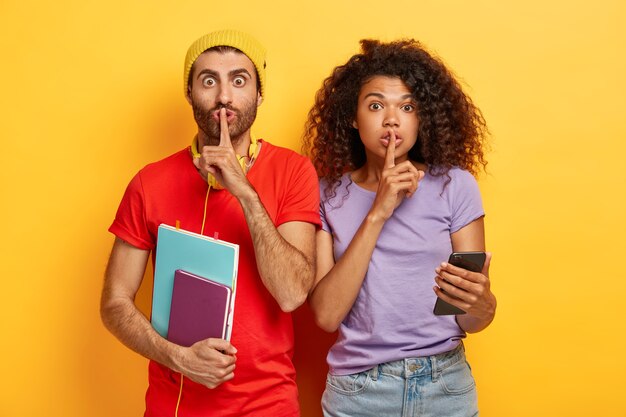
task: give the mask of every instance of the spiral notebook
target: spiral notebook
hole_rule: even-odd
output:
[[[186,272],[229,288],[231,293],[224,339],[230,340],[232,329],[232,321],[236,296],[237,270],[239,254],[239,246],[232,243],[212,238],[167,225],[161,224],[158,229],[155,266],[151,322],[156,331],[163,337],[167,339],[170,322],[170,316],[176,271],[181,270]]]

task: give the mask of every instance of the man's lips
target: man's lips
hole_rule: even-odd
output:
[[[230,124],[235,117],[236,115],[235,111],[227,109],[226,110],[226,118],[228,123]],[[219,109],[212,112],[212,117],[219,125],[220,119],[220,111]]]

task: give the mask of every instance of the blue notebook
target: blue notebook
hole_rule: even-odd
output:
[[[231,288],[231,300],[225,340],[230,340],[232,329],[232,319],[235,303],[238,259],[239,255],[239,246],[234,244],[180,229],[167,225],[161,224],[158,229],[154,278],[153,296],[151,322],[156,331],[166,339],[168,331],[175,272],[180,269]]]

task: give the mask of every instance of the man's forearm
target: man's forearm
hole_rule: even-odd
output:
[[[121,342],[134,351],[149,359],[156,361],[173,370],[182,374],[196,382],[212,389],[233,378],[236,358],[236,350],[228,341],[220,339],[206,339],[198,342],[189,348],[179,346],[164,339],[154,330],[148,321],[135,307],[133,301],[120,299],[101,304],[101,313],[104,324]]]
[[[157,333],[146,318],[136,307],[132,301],[120,298],[116,299],[103,299],[101,306],[101,313],[102,321],[109,331],[113,334],[125,345],[137,353],[149,359],[153,360],[162,364],[173,370],[178,371],[178,362],[177,345],[168,342]]]
[[[273,224],[265,208],[253,188],[247,195],[239,199],[249,228],[254,246],[258,269],[263,283],[278,303],[283,311],[288,312],[294,310],[305,301],[314,279],[314,261],[313,257],[314,237],[314,226],[310,237],[302,235],[302,245],[312,254],[308,256],[285,239]]]

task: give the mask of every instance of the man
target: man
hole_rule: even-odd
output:
[[[184,70],[185,95],[192,107],[198,130],[192,146],[143,168],[130,182],[110,230],[116,236],[106,273],[101,305],[103,323],[122,343],[150,360],[149,385],[146,396],[146,416],[298,416],[299,412],[293,364],[293,332],[290,312],[303,303],[312,284],[314,273],[314,233],[319,224],[317,178],[310,161],[294,152],[251,137],[250,129],[265,92],[265,50],[255,39],[241,32],[226,30],[205,35],[192,44],[187,53]],[[157,246],[157,229],[160,223],[175,225],[178,220],[180,228],[234,242],[240,246],[237,297],[231,342],[211,338],[187,347],[178,346],[161,337],[134,304],[134,297],[141,283],[149,255]]]

